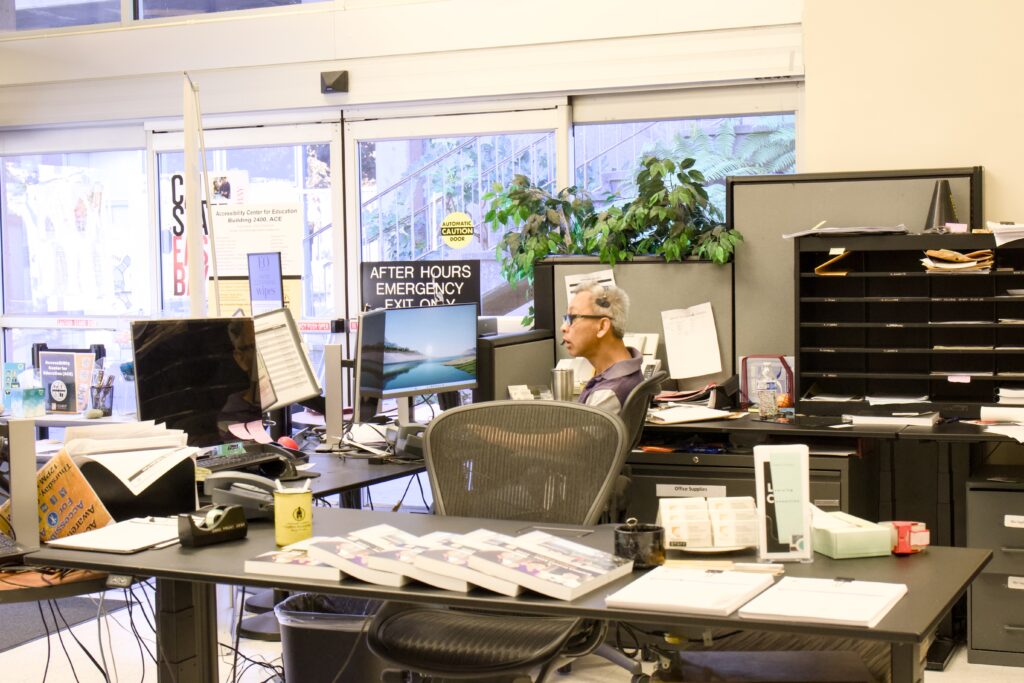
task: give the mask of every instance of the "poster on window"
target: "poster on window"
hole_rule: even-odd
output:
[[[251,252],[281,252],[283,276],[301,277],[303,268],[302,257],[302,222],[299,204],[217,205],[212,207],[216,237],[218,277],[248,277],[247,255]],[[184,232],[171,231],[171,250],[172,296],[177,297],[187,296],[187,271],[189,259]],[[204,251],[205,277],[213,277],[209,266],[210,252],[209,237],[204,229],[203,241]]]
[[[457,261],[409,261],[365,262],[361,264],[361,290],[363,310],[383,308],[401,308],[472,303],[480,304],[480,260],[461,260]]]

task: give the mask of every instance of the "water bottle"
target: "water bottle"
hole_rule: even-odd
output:
[[[775,377],[769,364],[764,364],[761,368],[760,376],[757,383],[756,392],[760,420],[775,420],[779,414],[778,404],[779,384]]]

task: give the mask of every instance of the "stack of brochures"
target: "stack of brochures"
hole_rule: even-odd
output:
[[[1007,387],[1000,387],[998,390],[998,403],[1006,405],[1024,405],[1024,389],[1011,388]]]
[[[299,544],[263,554],[245,562],[245,572],[333,580],[353,579],[381,585],[397,587],[415,581],[446,590],[466,592],[475,586],[512,597],[524,589],[562,600],[572,600],[631,572],[632,561],[541,531],[534,531],[514,538],[483,529],[466,534],[438,532],[418,537],[391,526],[383,524],[355,531],[343,537],[314,537]]]

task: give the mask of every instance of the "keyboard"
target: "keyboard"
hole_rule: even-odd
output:
[[[212,472],[218,472],[232,470],[240,470],[268,463],[281,461],[285,457],[277,453],[264,451],[255,451],[224,455],[208,455],[197,458],[196,466],[208,469]]]

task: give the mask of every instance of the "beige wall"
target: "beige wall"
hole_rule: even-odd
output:
[[[302,6],[184,17],[180,19],[76,30],[0,35],[0,128],[140,120],[181,115],[181,74],[185,69],[201,89],[204,114],[317,109],[334,110],[372,106],[449,100],[474,100],[738,83],[801,77],[801,0],[721,0],[684,7],[680,0],[637,0],[626,11],[621,0],[339,0]],[[348,94],[320,94],[319,73],[332,70],[349,70],[350,88]]]
[[[1024,20],[1024,3],[1011,0],[855,0],[806,0],[804,10],[805,104],[800,153],[801,172],[968,166],[984,166],[984,218],[1024,221],[1024,138],[1018,129],[1024,118],[1024,52],[1019,39]]]

